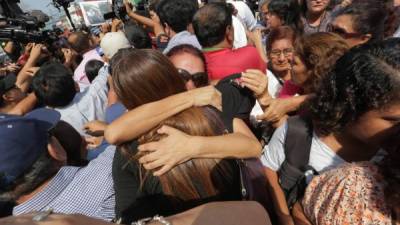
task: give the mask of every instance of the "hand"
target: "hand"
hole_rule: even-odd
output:
[[[255,28],[257,29],[253,29],[255,30],[251,32],[247,32],[248,39],[251,40],[249,41],[256,45],[257,44],[261,44],[262,42],[262,29],[260,28]]]
[[[107,125],[106,123],[98,120],[94,120],[89,122],[84,125],[84,130],[87,131],[91,132],[104,131],[106,129]]]
[[[31,42],[29,43],[25,46],[25,51],[24,49],[25,54],[30,54],[30,52],[34,44],[34,43]]]
[[[118,19],[113,19],[112,21],[111,30],[114,32],[118,31],[118,29],[120,25],[122,22],[122,20]]]
[[[32,50],[31,50],[30,54],[30,58],[34,59],[38,59],[42,54],[42,50],[44,47],[44,45],[40,44],[33,44]]]
[[[152,21],[158,24],[161,24],[160,19],[156,12],[152,11],[150,11],[149,15],[150,13],[150,19],[151,17]]]
[[[12,64],[8,64],[5,69],[6,71],[11,72],[17,72],[20,68],[21,67],[14,63],[10,63]]]
[[[213,106],[221,111],[222,111],[222,96],[220,92],[213,86],[208,86],[188,91],[193,101],[193,106],[205,106],[209,105]]]
[[[95,137],[87,136],[89,137],[85,137],[85,139],[87,146],[88,149],[94,149],[98,147],[102,144],[104,137]]]
[[[352,0],[343,0],[340,4],[341,7],[343,8],[351,4],[352,2]]]
[[[131,4],[128,0],[124,0],[123,2],[125,6],[126,10],[126,11],[128,15],[134,11],[134,10]]]
[[[242,74],[241,78],[242,84],[243,85],[248,88],[253,92],[256,97],[260,97],[266,93],[268,94],[268,79],[266,75],[262,71],[258,70],[250,69],[251,70],[247,70],[243,73]]]
[[[256,116],[256,119],[261,120],[263,120],[275,123],[280,121],[289,111],[288,110],[289,106],[287,105],[289,104],[288,99],[269,99],[271,100],[267,103],[267,107],[264,111],[264,114]]]
[[[154,169],[159,168],[154,174],[156,176],[160,176],[167,172],[174,167],[179,164],[191,159],[191,149],[194,149],[189,145],[192,143],[191,138],[192,136],[188,135],[183,132],[171,127],[167,126],[162,126],[157,132],[160,134],[164,134],[168,135],[157,142],[150,142],[139,146],[138,150],[143,153],[148,153],[139,159],[139,162],[143,165],[145,169],[150,170]]]
[[[103,23],[102,25],[101,23],[100,29],[103,34],[105,34],[109,32],[110,32],[111,28],[110,24],[108,23]]]
[[[62,51],[63,54],[65,59],[65,63],[70,64],[68,63],[72,63],[75,58],[77,54],[75,52],[68,48],[63,48]]]

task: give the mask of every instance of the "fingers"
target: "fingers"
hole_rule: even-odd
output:
[[[175,134],[180,132],[180,131],[176,129],[166,125],[162,126],[157,132],[160,134],[165,134],[170,135]]]
[[[142,152],[152,152],[157,150],[158,145],[157,143],[159,142],[148,142],[150,143],[146,143],[138,146],[138,150]]]
[[[172,169],[172,166],[168,165],[163,166],[160,170],[158,170],[152,174],[155,176],[160,176],[164,174]]]
[[[259,81],[259,80],[246,77],[247,76],[242,76],[241,81],[245,83],[250,84],[254,86],[259,86],[263,83]]]

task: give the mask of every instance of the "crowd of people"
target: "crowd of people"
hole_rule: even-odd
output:
[[[323,224],[400,225],[400,37],[400,0],[259,0],[257,10],[252,7],[255,1],[227,0],[150,0],[145,11],[137,10],[129,1],[123,2],[128,19],[115,19],[100,26],[61,34],[57,43],[22,43],[12,39],[2,44],[3,52],[0,59],[0,202],[0,224],[182,224],[250,224],[255,225],[282,224]]]

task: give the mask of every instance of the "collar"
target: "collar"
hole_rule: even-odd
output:
[[[62,167],[44,189],[35,195],[29,200],[25,202],[14,207],[13,211],[13,215],[18,215],[33,211],[38,211],[45,210],[64,190],[73,180],[76,174],[80,168],[76,167],[65,166],[67,167]]]
[[[227,49],[229,48],[215,47],[211,47],[209,48],[203,48],[202,51],[205,52],[212,52],[222,50]]]

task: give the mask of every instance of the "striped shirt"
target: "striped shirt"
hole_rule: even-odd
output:
[[[115,146],[109,146],[106,150],[95,159],[90,162],[86,167],[72,167],[70,166],[62,167],[59,171],[43,190],[36,194],[29,200],[13,208],[13,215],[18,215],[28,213],[34,211],[45,211],[51,207],[55,213],[76,214],[80,214],[109,221],[115,217],[115,195],[112,174],[112,163],[115,151]]]

